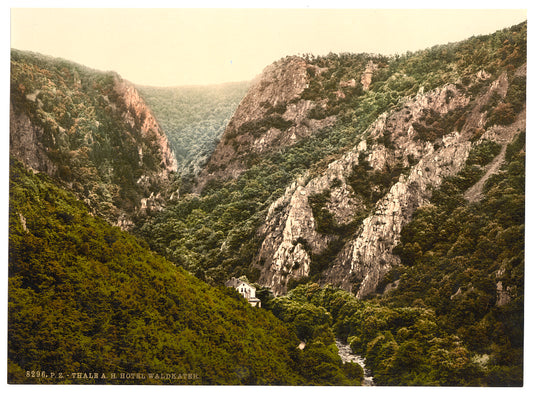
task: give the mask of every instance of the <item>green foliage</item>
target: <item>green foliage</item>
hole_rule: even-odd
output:
[[[308,197],[308,201],[312,209],[313,215],[316,222],[316,230],[321,233],[326,234],[334,234],[340,232],[346,228],[346,226],[339,225],[331,212],[327,209],[326,205],[330,198],[331,190],[325,190],[324,192],[312,195]]]
[[[310,324],[315,336],[332,336],[331,331],[335,332],[338,337],[349,342],[354,352],[364,355],[366,367],[370,369],[376,385],[479,385],[486,383],[487,379],[481,369],[474,361],[471,354],[458,337],[447,333],[443,328],[434,310],[424,307],[391,307],[380,304],[376,301],[361,301],[348,292],[328,286],[321,288],[316,284],[310,283],[296,287],[285,296],[277,298],[273,301],[272,308],[273,313],[284,321],[296,325],[304,325],[307,329]],[[302,320],[298,313],[305,310],[309,316],[314,316],[314,323]]]
[[[508,91],[504,101],[499,96],[486,106],[487,114],[486,128],[493,125],[508,125],[514,122],[518,113],[523,110],[526,102],[526,76],[518,76],[514,75],[510,80]]]
[[[386,296],[387,302],[397,306],[407,306],[422,300],[425,305],[435,310],[441,326],[451,333],[457,333],[470,351],[489,356],[489,362],[482,372],[483,380],[491,385],[521,385],[518,379],[522,370],[523,332],[524,251],[524,179],[524,134],[520,134],[508,147],[506,164],[500,172],[490,177],[485,186],[483,200],[475,204],[467,204],[460,196],[474,180],[464,185],[462,175],[446,180],[439,190],[435,192],[432,201],[433,205],[422,207],[416,212],[412,222],[402,230],[401,244],[396,248],[404,266],[401,271],[399,287]],[[476,164],[487,164],[501,148],[493,143],[480,144],[472,153],[466,167]],[[493,375],[493,370],[501,369],[496,379]]]
[[[178,170],[185,176],[189,173],[193,175],[203,166],[214,149],[230,118],[249,87],[249,82],[237,82],[218,85],[177,87],[165,88],[142,86],[137,87],[141,94],[152,110],[168,138],[171,147],[178,163]]]
[[[300,373],[306,378],[308,385],[341,385],[345,386],[350,385],[360,385],[362,378],[361,369],[354,368],[351,364],[347,366],[343,364],[340,358],[337,354],[337,349],[332,339],[325,343],[323,339],[316,339],[307,343],[305,348],[299,355],[298,365],[300,369]]]
[[[263,118],[256,120],[249,121],[242,124],[236,132],[235,136],[227,135],[228,139],[235,137],[236,135],[245,134],[250,134],[256,138],[267,132],[270,128],[276,128],[281,131],[285,131],[294,125],[292,121],[288,121],[283,118],[278,114],[268,115]]]
[[[148,133],[142,132],[143,115],[139,115],[127,107],[126,99],[117,93],[116,86],[121,81],[117,74],[98,72],[73,63],[27,52],[11,50],[11,100],[13,112],[26,115],[36,127],[42,128],[42,132],[36,131],[38,140],[35,144],[42,147],[57,170],[54,175],[80,197],[91,202],[93,210],[113,222],[117,221],[123,212],[133,215],[140,204],[140,199],[165,190],[168,182],[159,175],[164,168],[162,153],[154,132]],[[143,175],[148,182],[138,182]],[[150,178],[157,172],[158,177]]]
[[[515,119],[516,115],[511,104],[507,103],[500,103],[493,109],[489,118],[487,121],[487,126],[498,125],[507,125],[512,123]]]
[[[527,85],[525,76],[515,76],[511,80],[509,86],[507,94],[505,99],[507,103],[511,104],[512,107],[515,113],[520,112],[523,108],[526,102],[526,91]]]
[[[466,166],[485,166],[489,164],[494,158],[498,154],[499,154],[502,148],[500,144],[490,140],[486,140],[481,142],[472,149],[466,162]]]
[[[399,163],[391,167],[388,163],[383,170],[378,170],[372,169],[363,153],[361,153],[357,164],[353,166],[352,170],[347,180],[356,195],[361,197],[368,210],[381,198],[387,193],[391,186],[395,184],[399,179],[404,170],[403,166]]]
[[[416,138],[426,141],[434,141],[455,130],[461,130],[464,125],[467,115],[471,108],[471,104],[463,107],[459,107],[450,111],[443,115],[432,109],[428,110],[424,108],[423,115],[420,119],[421,122],[414,122],[413,127],[417,133]]]
[[[58,379],[26,377],[26,371],[64,372],[67,367],[73,372],[128,373],[189,373],[199,375],[195,380],[94,380],[94,383],[199,384],[297,384],[307,382],[300,374],[298,342],[294,334],[268,311],[252,307],[232,289],[211,287],[151,252],[138,240],[88,213],[87,208],[70,194],[52,184],[46,176],[30,174],[18,161],[11,161],[10,196],[8,348],[9,383],[57,383]],[[79,383],[69,375],[61,383]],[[315,377],[316,384],[329,382],[325,378]]]
[[[295,329],[297,336],[305,342],[322,334],[323,328],[331,326],[331,318],[328,312],[322,307],[317,307],[309,303],[294,303],[288,298],[284,298],[280,297],[273,300],[271,304],[271,309],[274,314],[284,322],[291,322]]]
[[[268,308],[279,318],[283,321],[290,324],[295,331],[299,339],[305,342],[305,348],[299,355],[300,372],[308,381],[312,385],[320,384],[321,381],[332,385],[360,385],[363,377],[362,369],[349,363],[343,363],[337,353],[337,348],[334,342],[334,335],[332,329],[332,316],[325,308],[301,297],[299,293],[303,289],[307,289],[307,286],[299,286],[286,296],[273,299]]]

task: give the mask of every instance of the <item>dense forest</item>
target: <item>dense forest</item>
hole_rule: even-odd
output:
[[[10,187],[9,302],[8,379],[10,383],[72,383],[221,384],[332,384],[347,385],[361,383],[361,371],[341,362],[334,349],[317,346],[299,350],[297,337],[292,328],[283,324],[265,309],[253,308],[233,290],[225,287],[211,287],[148,250],[145,243],[89,214],[86,206],[69,193],[55,186],[48,176],[30,173],[15,159],[11,164]],[[79,372],[97,372],[107,377],[88,380],[71,376]],[[145,379],[120,379],[120,373],[145,373]],[[322,375],[315,374],[317,363],[322,368]],[[148,373],[159,374],[159,378],[148,378]],[[115,373],[118,379],[111,379],[110,373]],[[180,378],[166,379],[169,374]]]
[[[487,386],[519,386],[523,385],[524,299],[526,36],[526,22],[492,34],[396,56],[357,54],[304,55],[296,62],[305,64],[305,88],[296,98],[274,105],[259,101],[264,118],[248,120],[235,129],[224,129],[250,85],[245,82],[207,87],[151,88],[129,86],[114,73],[101,73],[69,62],[12,50],[11,89],[12,130],[33,131],[16,144],[31,149],[12,153],[10,167],[9,246],[8,382],[31,383],[362,385],[364,371],[357,363],[342,363],[335,341],[347,342],[354,353],[363,357],[376,385]],[[450,144],[451,136],[459,136],[467,150],[459,170],[436,181],[399,230],[391,262],[373,262],[389,268],[372,292],[356,297],[363,278],[354,273],[347,276],[345,290],[327,283],[326,272],[341,260],[348,242],[361,234],[393,187],[413,174],[430,174],[434,169],[419,166],[423,154],[427,158]],[[265,264],[262,253],[267,217],[283,232],[282,222],[296,219],[282,214],[298,187],[318,178],[350,153],[357,159],[325,188],[306,197],[314,241],[305,234],[289,243],[288,250],[296,256],[297,247],[310,257],[285,272],[286,290],[275,293],[261,281]],[[273,130],[282,134],[327,118],[330,122],[285,144],[274,143],[259,151],[239,152],[242,169],[235,176],[213,177],[204,183],[198,170],[221,169],[208,158],[221,138],[236,151],[244,135],[251,146]],[[263,308],[253,308],[234,290],[223,286],[230,277],[245,278],[256,287]],[[331,207],[341,203],[333,192],[342,182],[350,192],[351,210],[341,219]],[[401,123],[410,125],[405,135],[418,151],[401,152],[394,127]],[[114,380],[108,375],[133,372],[160,373],[156,378]],[[444,112],[431,109],[432,92],[442,92]],[[105,372],[107,377],[78,380],[73,372]],[[417,100],[426,104],[417,114],[409,113]],[[379,169],[370,164],[380,154],[385,160]],[[165,375],[182,373],[188,378],[165,379]],[[376,125],[383,125],[381,134],[370,136]],[[298,121],[286,121],[288,112]],[[65,375],[60,381],[50,373]]]
[[[281,319],[294,325],[299,337],[311,342],[328,334],[347,341],[355,353],[364,355],[376,385],[518,386],[522,385],[524,325],[524,192],[525,172],[524,137],[522,133],[507,147],[505,168],[487,181],[483,200],[475,203],[466,203],[462,194],[473,182],[472,169],[490,158],[490,149],[480,149],[472,154],[467,168],[458,175],[447,180],[435,193],[431,204],[418,210],[414,219],[402,232],[402,241],[397,250],[403,263],[391,271],[386,282],[398,281],[397,287],[363,301],[345,291],[328,286],[321,288],[315,283],[299,285],[285,296],[272,298],[265,292],[265,306]],[[501,281],[505,281],[506,289],[501,289]]]
[[[194,176],[203,166],[214,149],[230,118],[249,86],[248,81],[215,85],[174,87],[169,88],[142,86],[137,87],[145,101],[149,105],[168,138],[178,164],[178,170],[182,176]]]

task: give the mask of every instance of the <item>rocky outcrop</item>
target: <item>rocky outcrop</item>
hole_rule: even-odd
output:
[[[139,95],[134,86],[114,73],[103,73],[65,62],[58,68],[56,59],[17,51],[12,54],[12,87],[10,105],[10,155],[17,159],[36,172],[44,172],[72,191],[96,213],[101,215],[112,223],[126,229],[133,227],[133,218],[150,210],[157,210],[163,207],[165,190],[171,183],[172,174],[176,169],[176,163],[167,139],[152,113]]]
[[[352,287],[354,280],[360,283],[356,293],[359,298],[374,291],[384,274],[395,264],[399,263],[399,259],[392,253],[393,247],[399,242],[401,229],[409,222],[415,210],[427,201],[431,195],[431,189],[439,185],[444,177],[457,173],[462,167],[467,159],[471,143],[457,132],[443,139],[443,147],[433,152],[428,152],[412,169],[407,177],[402,177],[390,190],[387,195],[378,201],[373,214],[364,219],[362,226],[356,238],[348,242],[337,257],[325,276],[329,280],[348,290],[353,291]]]
[[[458,173],[464,165],[473,146],[472,138],[484,124],[485,112],[481,110],[496,91],[504,98],[507,91],[507,77],[505,73],[492,83],[486,93],[472,100],[464,91],[451,84],[406,101],[401,109],[379,117],[365,133],[354,149],[335,161],[318,177],[303,177],[288,188],[283,196],[271,205],[266,220],[259,233],[264,240],[253,265],[261,271],[259,283],[271,287],[276,295],[286,292],[288,281],[308,276],[313,272],[314,261],[327,262],[327,268],[321,268],[320,281],[341,287],[362,297],[375,291],[378,284],[391,267],[400,261],[393,253],[393,248],[399,242],[401,229],[410,221],[415,210],[429,201],[433,188],[438,187],[444,178]],[[364,191],[355,191],[354,169],[363,164],[372,172],[390,172],[394,167],[402,172],[373,204],[364,198]],[[435,119],[448,119],[460,113],[464,122],[455,124],[440,137],[429,140],[420,137],[419,130],[430,112]],[[330,233],[319,230],[318,220],[312,206],[313,196],[319,195],[328,200],[321,208],[330,214],[340,231]],[[492,127],[480,139],[509,140],[509,134],[503,138],[504,128]],[[510,126],[504,130],[518,130],[526,125],[524,124]],[[367,184],[368,189],[378,188],[375,184]]]
[[[312,109],[325,105],[325,101],[302,100],[301,95],[309,85],[310,79],[308,69],[312,69],[314,75],[319,74],[325,70],[309,64],[302,57],[292,56],[283,59],[267,67],[258,78],[253,81],[248,92],[239,105],[227,126],[220,142],[217,146],[204,169],[198,177],[199,181],[196,189],[200,191],[210,179],[236,177],[248,167],[247,161],[251,157],[291,145],[324,127],[332,125],[335,121],[335,115],[322,119],[311,119],[308,115]]]
[[[132,129],[140,131],[140,135],[134,143],[137,148],[140,167],[145,168],[150,165],[145,163],[143,152],[150,152],[149,158],[155,157],[160,160],[153,170],[146,169],[136,182],[139,187],[147,191],[153,190],[152,185],[160,185],[170,181],[170,173],[177,171],[177,162],[170,148],[169,141],[152,112],[141,97],[134,85],[116,75],[114,79],[114,90],[124,103],[122,116]],[[144,214],[147,210],[158,211],[162,209],[165,200],[163,196],[164,190],[161,189],[155,192],[153,191],[138,200],[135,211]],[[123,215],[117,224],[126,229],[133,225]]]
[[[11,102],[10,105],[10,154],[31,168],[38,171],[42,171],[48,174],[55,174],[57,171],[57,166],[47,157],[46,148],[42,143],[42,137],[44,133],[43,128],[33,124],[29,118],[25,113],[15,111]]]
[[[134,85],[115,75],[114,84],[114,90],[122,99],[127,110],[123,112],[122,116],[130,125],[133,128],[139,125],[140,132],[143,139],[150,141],[151,145],[151,150],[155,148],[158,152],[161,159],[159,164],[162,170],[160,175],[164,177],[170,171],[176,171],[177,167],[175,158],[171,151],[167,137],[158,123],[151,110],[140,96]],[[138,148],[141,161],[143,157],[143,147],[141,144]]]
[[[373,61],[369,61],[361,77],[361,83],[363,87],[364,92],[365,91],[369,90],[372,79],[373,73],[378,69],[378,65],[374,64]]]
[[[483,175],[480,180],[465,192],[465,199],[470,202],[478,202],[482,197],[483,188],[488,178],[499,171],[504,162],[506,150],[508,144],[518,132],[526,129],[526,111],[522,111],[517,117],[516,121],[509,125],[497,125],[489,129],[482,137],[482,139],[494,141],[502,145],[502,148],[499,154],[485,167]]]
[[[141,136],[145,139],[149,140],[152,144],[151,148],[155,147],[159,151],[159,155],[161,159],[160,165],[162,170],[161,177],[171,171],[175,171],[177,167],[176,161],[170,149],[168,139],[158,123],[151,110],[140,96],[134,85],[115,75],[114,82],[114,90],[123,101],[127,110],[123,112],[122,116],[125,120],[133,128],[139,125]],[[141,161],[143,148],[141,144],[139,147],[139,154]]]
[[[151,111],[144,102],[135,87],[115,74],[114,79],[114,90],[123,102],[125,110],[121,115],[132,128],[139,128],[142,138],[150,142],[151,150],[155,147],[161,160],[161,172],[158,176],[167,178],[168,172],[176,170],[176,161],[169,147],[168,139],[157,122]],[[30,120],[26,113],[13,108],[14,104],[10,103],[10,153],[28,166],[37,171],[41,171],[54,176],[57,171],[57,166],[48,157],[47,153],[48,149],[43,142],[44,129]],[[36,98],[40,91],[26,95],[27,101],[41,102]],[[142,162],[142,151],[146,141],[139,141],[139,155]],[[58,124],[56,126],[58,134],[65,133],[65,129]],[[87,144],[91,145],[93,138],[89,137],[85,139]],[[117,111],[117,106],[113,103],[112,107]],[[99,121],[94,124],[99,128]]]

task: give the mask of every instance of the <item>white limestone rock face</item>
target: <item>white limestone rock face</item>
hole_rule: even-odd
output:
[[[369,61],[361,77],[361,82],[364,92],[368,90],[372,81],[372,77],[374,72],[378,69],[378,65],[375,64],[371,61]]]
[[[444,177],[457,173],[467,160],[471,145],[468,140],[464,141],[458,133],[450,138],[446,146],[436,152],[424,156],[411,171],[408,177],[402,177],[399,182],[393,185],[388,194],[377,202],[374,213],[365,219],[357,237],[347,243],[326,275],[328,282],[335,283],[344,288],[351,290],[350,278],[356,277],[362,280],[357,293],[357,297],[362,297],[374,291],[382,278],[393,265],[399,263],[399,259],[392,252],[395,245],[399,242],[401,229],[410,221],[415,210],[428,201],[431,195],[431,187],[439,187]]]
[[[495,91],[503,97],[507,94],[508,81],[505,73],[492,83],[487,92],[473,101],[454,85],[450,84],[424,94],[420,93],[396,111],[383,114],[372,124],[355,147],[337,160],[330,163],[325,171],[316,177],[305,176],[286,189],[283,196],[271,205],[265,222],[258,233],[264,240],[252,265],[261,271],[259,283],[270,287],[276,295],[285,293],[290,279],[296,280],[311,274],[313,257],[326,253],[333,242],[342,243],[341,248],[334,252],[328,266],[319,276],[320,282],[339,286],[362,297],[373,292],[390,268],[399,263],[399,259],[392,251],[399,241],[402,228],[410,221],[415,210],[429,201],[433,189],[440,186],[444,178],[458,173],[463,167],[473,146],[471,138],[485,122],[485,113],[481,110]],[[358,165],[362,157],[373,171],[386,171],[398,165],[403,168],[402,174],[371,207],[351,188],[349,180],[353,166]],[[470,109],[459,131],[455,128],[435,141],[428,141],[418,138],[414,124],[422,122],[430,111],[443,116],[454,110],[460,110],[468,105]],[[322,193],[328,196],[324,209],[328,211],[338,225],[354,225],[348,236],[341,239],[339,235],[319,233],[309,198]],[[512,136],[487,131],[481,139],[509,140]],[[361,223],[360,216],[365,216]]]

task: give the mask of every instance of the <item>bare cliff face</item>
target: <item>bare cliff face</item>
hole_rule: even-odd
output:
[[[363,87],[363,90],[368,91],[369,88],[372,80],[372,76],[375,70],[379,67],[371,61],[369,61],[361,77],[361,83]]]
[[[259,232],[263,241],[253,265],[262,272],[258,283],[271,287],[276,295],[286,292],[289,279],[297,280],[319,271],[321,282],[339,286],[362,297],[373,292],[390,268],[400,261],[393,253],[393,247],[399,242],[401,229],[410,221],[415,210],[429,201],[433,189],[439,186],[444,178],[458,173],[463,167],[473,146],[485,140],[507,142],[518,132],[525,129],[525,118],[506,128],[492,127],[485,131],[486,105],[494,94],[505,97],[508,89],[508,76],[503,72],[490,86],[484,94],[473,97],[452,83],[424,94],[420,92],[416,97],[405,102],[401,108],[381,116],[371,125],[357,145],[338,160],[332,162],[322,174],[314,177],[303,177],[286,189],[284,195],[271,205],[265,222]],[[365,181],[361,169],[374,178]],[[477,78],[481,80],[488,75],[480,73]],[[383,174],[391,175],[383,182]]]
[[[154,116],[151,110],[140,96],[134,85],[124,80],[117,76],[114,77],[114,90],[123,101],[126,109],[122,114],[123,119],[134,129],[137,124],[140,129],[141,137],[154,143],[154,147],[158,152],[161,159],[160,163],[162,171],[161,176],[165,176],[170,171],[176,171],[176,161],[170,149],[168,140]]]
[[[114,90],[123,101],[126,109],[121,115],[124,120],[129,124],[132,129],[138,128],[140,134],[133,142],[138,150],[139,165],[144,167],[146,153],[149,153],[150,160],[155,156],[159,162],[154,165],[152,171],[148,171],[143,174],[136,180],[136,184],[147,190],[153,189],[150,185],[170,181],[170,173],[177,171],[177,164],[174,156],[171,151],[167,137],[155,118],[151,110],[140,96],[136,88],[130,83],[118,77],[115,78]],[[161,190],[152,190],[149,195],[147,194],[140,198],[136,206],[136,210],[143,212],[148,208],[156,211],[162,208],[164,201]]]
[[[126,229],[132,227],[134,216],[143,215],[149,210],[158,210],[164,205],[164,190],[171,182],[172,174],[176,169],[176,163],[166,137],[149,108],[142,100],[134,86],[113,73],[100,73],[80,66],[33,54],[14,52],[12,56],[12,83],[10,107],[10,154],[36,172],[46,173],[74,192],[91,207],[94,212],[102,215],[112,223]]]
[[[49,159],[46,153],[46,148],[41,141],[44,132],[43,128],[37,125],[33,124],[29,117],[24,113],[15,111],[11,102],[10,105],[10,154],[17,158],[31,168],[35,170],[41,171],[51,175],[57,173],[57,165]]]
[[[114,90],[125,104],[126,110],[122,112],[121,116],[133,129],[137,128],[140,132],[140,136],[136,136],[132,142],[138,149],[139,166],[144,168],[149,167],[135,182],[145,192],[136,200],[134,210],[135,214],[145,214],[147,210],[158,211],[162,209],[166,199],[164,195],[167,183],[171,182],[171,174],[177,170],[177,164],[169,144],[167,137],[155,118],[151,110],[140,96],[136,88],[130,83],[118,77],[115,78]],[[118,225],[126,229],[133,225],[125,212],[120,218]],[[154,156],[157,163],[152,163]]]
[[[232,117],[220,141],[204,169],[199,176],[197,190],[201,190],[209,180],[223,178],[235,178],[248,168],[254,156],[274,151],[282,147],[289,146],[321,129],[335,122],[335,115],[322,119],[310,119],[308,115],[310,111],[325,104],[325,102],[301,99],[301,95],[308,86],[310,78],[308,69],[312,69],[314,73],[321,73],[321,69],[308,63],[301,57],[294,56],[285,58],[267,67],[253,83]]]

